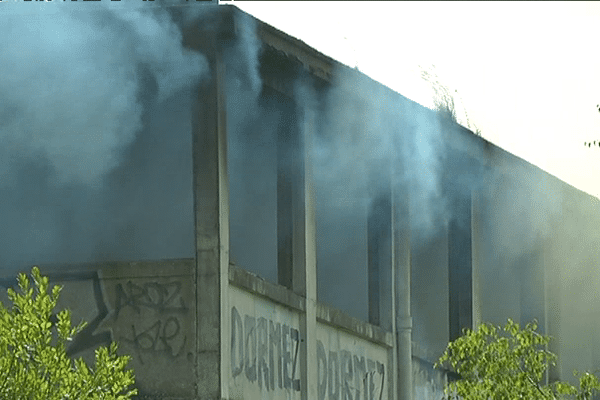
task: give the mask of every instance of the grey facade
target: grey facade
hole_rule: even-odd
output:
[[[107,211],[97,222],[112,226],[87,250],[77,251],[78,241],[54,250],[51,262],[6,257],[24,271],[34,262],[57,283],[64,285],[62,303],[90,324],[69,351],[89,358],[97,345],[119,340],[122,353],[131,354],[142,399],[438,399],[448,372],[432,368],[448,341],[480,322],[504,323],[508,317],[524,324],[535,318],[543,331],[555,337],[552,348],[560,357],[549,378],[570,379],[572,369],[594,369],[600,365],[597,332],[598,201],[465,129],[233,7],[217,7],[183,23],[183,44],[206,57],[210,73],[200,82],[173,95],[169,102],[149,104],[142,133],[107,180],[101,206],[91,201],[88,212]],[[15,277],[7,274],[3,285],[12,285]]]

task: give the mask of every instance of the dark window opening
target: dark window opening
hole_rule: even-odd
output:
[[[191,89],[180,90],[166,101],[158,101],[151,91],[152,82],[142,76],[140,129],[130,135],[105,141],[94,139],[94,127],[90,127],[91,136],[72,143],[67,136],[60,150],[65,152],[64,160],[86,168],[67,177],[48,154],[39,153],[35,158],[18,157],[8,163],[0,193],[0,262],[8,268],[15,269],[34,264],[58,264],[121,260],[154,260],[174,258],[193,258],[195,254],[192,181],[191,120],[193,98]]]
[[[292,220],[296,194],[295,186],[298,164],[299,134],[295,105],[291,99],[266,86],[258,96],[237,86],[235,80],[228,83],[227,107],[228,113],[228,162],[230,217],[230,258],[233,263],[265,279],[292,288],[292,255],[293,225]]]

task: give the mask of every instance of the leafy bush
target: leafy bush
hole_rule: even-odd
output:
[[[13,304],[12,309],[7,309],[0,301],[0,399],[56,400],[79,399],[101,400],[126,400],[137,394],[137,389],[130,390],[129,386],[134,384],[135,378],[132,370],[124,370],[131,357],[117,355],[117,343],[112,343],[109,348],[101,347],[95,351],[95,367],[90,369],[81,358],[73,360],[66,355],[66,343],[85,327],[85,323],[72,327],[70,310],[59,311],[55,324],[51,317],[62,289],[59,285],[52,288],[52,293],[48,294],[48,277],[42,277],[36,265],[31,273],[36,289],[31,288],[29,277],[22,273],[17,276],[21,294],[8,288],[8,296]]]
[[[484,399],[551,399],[574,398],[578,400],[589,400],[600,391],[600,382],[596,376],[589,373],[579,374],[579,390],[568,383],[558,381],[545,385],[544,381],[546,371],[550,365],[554,366],[557,356],[546,349],[550,338],[537,332],[537,326],[535,322],[529,324],[522,330],[517,323],[509,319],[503,330],[490,324],[481,324],[476,331],[466,329],[461,337],[450,343],[436,365],[451,367],[461,378],[448,384],[445,391],[449,399],[479,400]]]

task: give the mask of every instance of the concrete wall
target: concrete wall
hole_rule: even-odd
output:
[[[574,188],[534,166],[499,149],[488,152],[488,158],[495,168],[486,187],[479,192],[473,211],[475,232],[473,236],[475,280],[474,285],[475,310],[479,321],[503,325],[509,317],[523,325],[536,319],[540,330],[551,336],[550,349],[558,355],[558,365],[551,369],[550,379],[573,380],[573,370],[596,370],[599,365],[596,337],[598,326],[598,307],[597,292],[600,287],[597,272],[600,255],[598,250],[600,218],[600,201]]]
[[[299,313],[239,289],[231,288],[229,294],[231,313],[230,333],[231,341],[231,376],[229,380],[230,399],[257,398],[273,399],[282,398],[300,399],[300,361],[299,357],[300,339],[300,320]]]
[[[373,398],[389,399],[391,393],[390,381],[393,371],[390,354],[393,348],[393,337],[377,327],[355,319],[325,305],[319,305],[317,330],[311,335],[301,335],[301,316],[305,310],[305,300],[288,289],[264,280],[232,265],[230,272],[228,330],[224,333],[229,351],[230,376],[227,380],[230,399],[257,398],[279,399],[302,398],[307,392],[300,386],[303,381],[301,362],[307,356],[300,348],[308,336],[313,340],[317,355],[316,369],[309,371],[317,385],[318,399]],[[94,350],[115,341],[119,342],[119,353],[132,355],[131,366],[136,372],[136,385],[142,398],[163,399],[195,399],[195,311],[193,275],[193,259],[137,262],[112,262],[82,265],[40,266],[42,274],[50,277],[51,285],[58,284],[64,287],[58,309],[67,308],[71,309],[74,325],[83,319],[90,324],[67,349],[74,357],[82,357],[91,365]],[[1,282],[5,288],[14,286],[16,281],[8,278]],[[7,298],[3,290],[2,301],[6,304]]]
[[[413,369],[413,398],[418,400],[433,399],[443,399],[443,389],[447,379],[443,371],[434,368],[432,363],[417,357],[413,357],[412,367]]]
[[[553,183],[553,192],[562,197],[556,217],[550,228],[551,233],[544,237],[539,246],[541,258],[546,267],[545,274],[546,286],[545,300],[546,324],[548,333],[554,337],[550,348],[559,355],[559,362],[552,376],[564,379],[573,379],[573,369],[597,371],[600,366],[599,346],[597,341],[600,305],[597,293],[600,288],[600,280],[598,276],[598,267],[600,256],[598,245],[600,241],[600,202],[595,198],[574,189],[556,179]]]
[[[324,399],[373,398],[388,399],[389,389],[390,365],[388,361],[388,347],[373,344],[365,340],[325,324],[319,324],[317,333],[318,383],[318,399]]]
[[[257,293],[232,287],[230,291],[231,321],[231,376],[229,380],[230,399],[257,398],[278,399],[301,398],[303,393],[300,360],[304,356],[300,351],[300,345],[305,339],[300,332],[300,311],[279,304],[268,298],[269,289]],[[309,371],[318,383],[318,399],[376,398],[389,399],[390,365],[388,361],[389,345],[373,343],[358,334],[333,323],[334,316],[330,316],[329,321],[318,323],[316,333],[317,369]],[[324,314],[340,314],[336,310],[322,309]],[[249,280],[259,280],[252,276]]]

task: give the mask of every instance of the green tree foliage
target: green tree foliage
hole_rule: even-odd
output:
[[[595,394],[600,393],[600,382],[596,376],[589,373],[579,374],[579,388],[560,381],[544,384],[546,371],[550,365],[554,365],[557,357],[546,349],[550,338],[537,332],[537,326],[535,322],[529,324],[522,330],[517,323],[509,319],[504,329],[488,324],[481,324],[476,331],[466,329],[461,337],[450,343],[436,365],[449,367],[461,377],[446,386],[445,392],[448,399],[480,400],[545,399],[570,399],[585,400],[592,399]]]
[[[49,295],[48,277],[42,277],[38,268],[34,267],[31,274],[35,285],[35,290],[31,287],[29,278],[24,274],[19,274],[18,281],[21,294],[8,288],[8,296],[13,304],[12,309],[8,309],[0,302],[0,399],[56,400],[79,399],[100,400],[127,400],[137,393],[136,389],[130,390],[129,386],[134,384],[134,374],[132,370],[124,370],[131,357],[116,355],[117,345],[113,342],[109,348],[101,347],[95,351],[95,367],[90,369],[81,358],[73,360],[66,355],[66,343],[84,328],[85,322],[73,329],[69,310],[63,310],[59,312],[56,319],[52,317],[52,313],[57,304],[61,288],[55,285]]]

